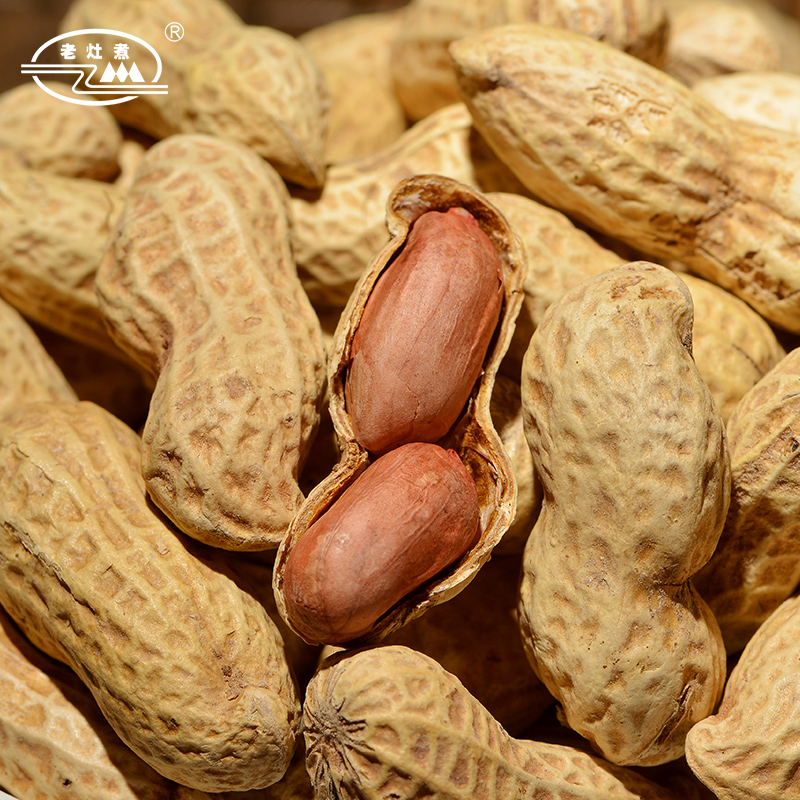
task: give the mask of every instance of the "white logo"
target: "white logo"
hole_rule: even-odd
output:
[[[49,40],[36,51],[29,64],[22,64],[21,74],[30,74],[42,89],[58,99],[81,105],[108,105],[122,103],[146,94],[167,94],[168,85],[157,83],[162,71],[161,59],[153,47],[140,38],[123,32],[105,29],[83,29],[59,35]],[[78,75],[72,87],[72,97],[52,91],[41,82],[39,75]],[[41,55],[52,45],[58,45],[57,53],[64,62],[47,63],[47,55]],[[135,57],[130,54],[132,43],[136,43],[146,49],[136,48]],[[98,99],[94,96],[107,96],[107,99]]]

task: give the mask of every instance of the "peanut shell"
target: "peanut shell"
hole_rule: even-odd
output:
[[[95,281],[101,308],[119,345],[157,380],[143,437],[143,471],[152,498],[182,531],[208,544],[229,549],[262,550],[277,546],[303,498],[298,486],[299,472],[317,426],[324,383],[324,353],[319,323],[296,276],[289,240],[288,199],[283,182],[272,168],[249,149],[233,141],[196,134],[170,137],[148,150],[139,167],[118,228]]]
[[[783,800],[800,795],[800,750],[798,669],[800,633],[800,598],[792,597],[780,605],[753,636],[729,678],[722,703],[717,713],[698,722],[687,735],[686,754],[690,767],[720,800]]]
[[[340,450],[340,460],[330,475],[313,489],[296,516],[276,556],[274,587],[279,611],[288,624],[283,582],[286,562],[294,545],[368,464],[370,454],[356,441],[344,394],[352,343],[371,291],[389,261],[404,244],[412,222],[427,211],[462,207],[473,215],[496,248],[502,264],[504,301],[498,328],[487,355],[483,371],[458,421],[438,444],[456,451],[476,482],[480,509],[480,538],[461,560],[431,581],[408,595],[377,622],[371,632],[352,641],[352,645],[379,638],[458,593],[488,558],[514,517],[516,490],[511,467],[491,420],[490,400],[497,367],[509,343],[521,299],[524,256],[520,242],[504,218],[479,192],[443,176],[419,176],[399,183],[387,202],[387,224],[391,240],[378,254],[357,285],[337,328],[329,361],[330,411]]]
[[[434,800],[512,800],[525,797],[550,797],[560,800],[674,800],[676,796],[627,769],[614,766],[574,748],[512,738],[456,678],[428,657],[401,646],[388,646],[335,655],[324,662],[309,687],[304,708],[304,730],[307,752],[307,766],[319,800],[348,800],[390,796],[396,800],[428,797]]]
[[[636,261],[589,278],[551,305],[532,337],[523,365],[522,396],[526,434],[544,493],[543,507],[526,546],[520,590],[520,622],[526,651],[537,674],[562,706],[567,723],[607,759],[617,764],[656,765],[681,757],[688,728],[712,712],[721,693],[725,674],[725,654],[717,622],[689,580],[711,556],[722,529],[729,503],[730,471],[723,421],[691,357],[692,302],[687,286],[667,268]]]
[[[0,423],[0,479],[5,487],[0,502],[0,602],[37,647],[69,665],[90,689],[103,714],[123,741],[162,776],[191,787],[213,792],[261,788],[278,780],[286,771],[294,749],[299,720],[299,702],[280,636],[264,609],[226,577],[218,566],[208,566],[186,550],[179,534],[149,507],[139,465],[140,442],[134,432],[92,403],[32,403]]]
[[[796,590],[800,579],[799,513],[798,490],[800,486],[800,400],[800,349],[790,352],[741,399],[728,423],[732,476],[731,504],[718,547],[709,562],[697,576],[697,587],[717,617],[729,654],[738,652],[773,611]]]
[[[800,165],[800,137],[730,119],[663,72],[606,45],[570,32],[533,25],[503,26],[462,39],[451,46],[462,94],[484,139],[536,196],[594,229],[617,238],[653,257],[679,259],[692,271],[738,295],[772,323],[792,332],[800,331],[800,284],[795,257],[800,244],[800,203],[794,190]]]

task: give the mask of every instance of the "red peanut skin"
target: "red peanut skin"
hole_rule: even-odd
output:
[[[398,601],[464,554],[476,542],[479,532],[479,506],[475,482],[455,451],[427,443],[412,443],[400,447],[374,461],[296,543],[287,560],[284,583],[287,612],[291,622],[306,641],[316,644],[341,644],[367,633],[378,619]]]
[[[368,300],[353,340],[350,366],[345,385],[345,397],[356,440],[367,450],[379,455],[408,442],[435,442],[445,435],[458,418],[483,367],[487,349],[498,322],[503,299],[501,263],[496,250],[473,216],[463,208],[451,208],[445,213],[429,210],[415,221],[403,249],[378,280]]]

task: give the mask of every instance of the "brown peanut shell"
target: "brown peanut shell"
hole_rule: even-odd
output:
[[[800,275],[796,267],[800,241],[800,205],[795,188],[800,167],[800,136],[729,119],[690,90],[660,70],[604,44],[570,32],[531,24],[500,27],[462,39],[451,46],[462,94],[483,137],[531,192],[568,215],[653,257],[679,259],[693,272],[740,296],[770,322],[792,332],[800,331]]]
[[[180,534],[149,506],[140,469],[140,442],[135,432],[92,403],[40,403],[29,404],[0,423],[0,577],[0,601],[31,641],[49,655],[69,665],[91,691],[105,717],[127,745],[159,773],[186,786],[212,792],[261,788],[278,780],[286,771],[294,750],[299,722],[299,699],[280,636],[264,609],[224,574],[224,570],[189,553]]]
[[[718,619],[728,653],[738,652],[774,610],[795,591],[800,581],[800,418],[800,349],[794,349],[741,399],[729,421],[727,429],[731,456],[732,484],[731,503],[719,544],[710,561],[696,577],[696,586]]]
[[[422,797],[438,800],[516,800],[527,798],[562,800],[676,800],[677,796],[628,769],[615,766],[573,747],[512,738],[463,685],[433,659],[402,646],[387,646],[334,655],[323,663],[308,689],[304,710],[304,730],[307,752],[307,767],[316,788],[316,800],[361,800],[388,796],[395,800],[414,800]]]
[[[719,800],[789,800],[800,796],[800,646],[800,598],[794,596],[780,605],[757,631],[744,650],[727,683],[722,703],[717,713],[697,723],[689,732],[686,742],[686,756],[691,769],[714,793]]]
[[[143,157],[117,230],[98,273],[96,287],[102,311],[117,342],[157,380],[143,437],[143,470],[152,498],[181,530],[203,542],[226,549],[263,550],[277,546],[302,500],[298,482],[299,472],[317,426],[324,383],[325,359],[320,326],[295,273],[289,238],[288,195],[279,175],[253,151],[234,141],[197,134],[176,135],[154,145]]]
[[[678,276],[662,266],[636,261],[589,278],[551,305],[533,336],[523,364],[522,393],[526,434],[544,493],[542,509],[525,549],[520,596],[520,623],[526,650],[536,673],[562,705],[567,723],[590,741],[596,750],[613,763],[646,766],[661,764],[682,756],[685,735],[693,724],[712,712],[722,690],[726,666],[719,626],[689,579],[709,560],[721,532],[729,502],[730,470],[723,422],[691,357],[692,296]]]
[[[444,211],[457,205],[471,212],[498,251],[502,266],[504,300],[498,327],[485,360],[485,368],[457,422],[438,444],[456,451],[476,481],[480,510],[480,536],[477,542],[455,565],[407,596],[378,621],[371,632],[349,644],[353,645],[376,640],[461,591],[487,559],[515,516],[516,487],[511,466],[491,419],[490,402],[496,371],[511,338],[522,297],[521,287],[524,269],[524,254],[521,243],[501,214],[478,191],[443,176],[425,175],[402,181],[392,193],[387,204],[387,225],[391,239],[376,257],[355,288],[335,334],[329,364],[330,411],[342,456],[331,474],[310,492],[277,552],[273,583],[279,612],[288,624],[283,586],[284,565],[295,542],[355,479],[368,463],[369,455],[356,441],[345,403],[344,389],[353,339],[370,293],[385,267],[405,242],[412,222],[428,210]]]

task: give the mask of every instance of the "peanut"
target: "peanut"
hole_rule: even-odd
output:
[[[266,549],[278,545],[302,499],[297,483],[300,468],[317,425],[324,382],[324,354],[319,324],[297,279],[289,243],[286,188],[275,171],[252,151],[232,141],[197,134],[170,137],[148,150],[140,165],[115,236],[95,280],[101,308],[119,344],[157,380],[143,437],[143,471],[153,500],[186,534],[225,549]]]
[[[311,30],[298,38],[320,70],[330,93],[331,105],[329,121],[323,152],[326,163],[336,163],[369,155],[394,142],[406,129],[405,114],[392,85],[390,54],[390,45],[401,25],[402,11],[376,12],[345,18]]]
[[[34,83],[27,83],[16,87],[0,95],[0,146],[6,146],[19,153],[28,167],[67,177],[101,180],[112,180],[119,172],[118,156],[122,141],[122,133],[112,114],[106,107],[78,105],[56,99]],[[71,94],[65,85],[51,81],[42,81],[48,90],[57,94]]]
[[[179,133],[204,133],[234,139],[250,147],[271,163],[285,179],[310,187],[322,186],[324,178],[322,151],[330,101],[319,72],[300,44],[294,38],[265,26],[246,26],[222,0],[145,0],[133,4],[122,0],[75,0],[61,24],[61,32],[83,29],[112,29],[138,36],[153,46],[164,41],[165,26],[179,19],[184,29],[183,39],[158,49],[164,66],[161,81],[169,86],[167,95],[147,95],[110,107],[120,121],[159,139]],[[131,42],[131,58],[147,64],[153,59],[143,47]],[[99,33],[95,38],[104,50],[113,51],[114,35]]]
[[[289,764],[298,730],[299,704],[279,633],[261,606],[240,590],[212,563],[208,566],[186,550],[179,535],[150,509],[139,467],[139,437],[109,414],[91,403],[32,403],[0,422],[0,479],[4,487],[0,504],[0,601],[32,642],[49,655],[68,664],[87,685],[109,723],[131,749],[164,777],[203,791],[243,790],[263,787],[280,779]]]
[[[379,455],[408,442],[435,442],[445,435],[459,416],[483,367],[488,346],[497,326],[503,297],[501,261],[491,242],[468,211],[452,207],[445,212],[428,211],[414,221],[407,240],[378,279],[366,303],[351,346],[350,364],[345,383],[345,399],[356,440],[366,449]]]
[[[532,25],[503,27],[465,38],[451,46],[463,95],[482,135],[530,190],[556,208],[655,257],[677,258],[693,271],[741,297],[769,321],[792,332],[800,331],[800,282],[796,268],[796,253],[800,245],[800,206],[794,189],[800,164],[800,137],[729,119],[666,74],[609,46],[569,32]]]
[[[800,135],[800,75],[781,72],[749,72],[723,75],[702,79],[693,85],[693,91],[732,119],[743,120]]]
[[[688,763],[700,779],[722,800],[780,800],[797,797],[800,792],[800,751],[798,669],[800,630],[800,598],[794,597],[783,602],[756,632],[742,654],[728,681],[722,703],[717,713],[698,722],[687,735],[686,752]]]
[[[456,453],[433,444],[413,443],[402,446],[374,461],[309,528],[286,560],[283,584],[287,613],[294,627],[308,641],[322,643],[343,643],[368,633],[380,617],[403,598],[462,556],[475,543],[479,530],[479,506],[474,481]]]
[[[665,70],[669,74],[686,85],[693,86],[698,80],[728,73],[777,70],[780,65],[780,47],[771,33],[751,9],[716,0],[707,0],[683,10],[672,17]]]
[[[212,800],[206,793],[180,786],[162,777],[125,746],[100,712],[89,691],[72,671],[39,653],[20,634],[7,614],[0,609],[0,767],[0,784],[20,798],[52,798],[56,800],[95,800],[112,797],[116,800]]]
[[[428,797],[438,800],[469,800],[479,797],[507,800],[525,797],[549,797],[576,800],[665,800],[676,797],[630,770],[614,766],[574,748],[511,738],[455,677],[430,658],[401,646],[387,646],[329,657],[309,685],[303,710],[308,769],[320,800],[390,797],[399,800]]]
[[[352,346],[371,293],[386,267],[405,244],[414,221],[430,210],[444,212],[451,208],[463,208],[476,219],[499,255],[502,269],[503,299],[501,313],[483,368],[457,421],[438,445],[455,450],[468,469],[476,485],[480,509],[480,537],[464,557],[394,605],[362,636],[348,644],[353,645],[381,638],[432,607],[458,594],[487,559],[514,516],[516,491],[510,464],[491,421],[490,400],[497,368],[508,345],[519,308],[524,259],[521,243],[511,230],[506,220],[480,193],[443,176],[420,176],[402,182],[393,190],[387,205],[387,225],[392,240],[379,252],[355,288],[335,334],[329,361],[330,412],[340,452],[340,462],[307,496],[277,552],[273,584],[279,611],[290,627],[294,627],[287,610],[285,578],[287,560],[316,519],[326,511],[367,465],[370,453],[356,440],[344,393],[351,361]],[[435,354],[419,351],[422,362]]]
[[[719,537],[729,503],[730,473],[723,422],[691,358],[691,298],[685,284],[668,269],[641,261],[606,271],[583,282],[551,306],[533,335],[523,364],[522,395],[526,434],[544,492],[542,510],[526,546],[520,595],[520,621],[526,650],[536,673],[562,705],[566,721],[608,760],[620,764],[655,765],[680,757],[688,728],[714,710],[725,676],[725,655],[717,622],[689,580],[710,557]]]
[[[358,280],[371,262],[375,253],[390,240],[385,226],[386,199],[393,188],[402,180],[421,174],[443,175],[486,191],[526,191],[475,133],[469,113],[462,103],[440,111],[409,129],[395,142],[373,155],[329,168],[323,192],[312,196],[293,193],[292,212],[295,223],[292,232],[294,252],[303,285],[315,307],[322,312],[326,310],[342,311]]]
[[[797,499],[800,474],[797,452],[800,447],[800,403],[796,392],[800,375],[800,350],[795,349],[784,358],[745,395],[736,407],[728,425],[732,473],[731,504],[718,547],[710,561],[697,576],[697,587],[714,612],[720,625],[728,653],[738,652],[773,611],[796,590],[800,577],[800,553],[797,518],[800,506]]]

